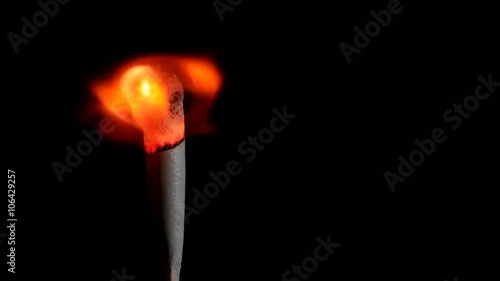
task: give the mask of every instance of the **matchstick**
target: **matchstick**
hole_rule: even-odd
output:
[[[166,237],[168,255],[167,262],[168,269],[167,271],[168,281],[178,281],[180,274],[183,250],[185,202],[185,142],[183,141],[174,147],[147,154],[146,159],[148,186],[151,192],[155,194],[160,194],[160,201],[163,218],[163,226]]]
[[[182,259],[184,235],[185,193],[185,146],[184,133],[183,88],[176,76],[170,73],[157,77],[161,83],[159,87],[160,92],[165,95],[165,102],[168,106],[162,109],[164,114],[155,115],[154,111],[158,108],[144,107],[144,116],[148,116],[147,124],[144,128],[144,142],[146,153],[146,163],[148,187],[153,194],[159,194],[161,208],[163,227],[167,245],[167,281],[179,281]],[[141,87],[142,94],[155,100],[151,86]],[[148,118],[152,115],[156,118]]]
[[[147,185],[153,201],[161,205],[155,210],[161,213],[160,217],[167,244],[167,264],[161,265],[167,267],[167,276],[165,281],[179,281],[183,250],[185,199],[185,132],[183,102],[184,90],[176,75],[172,73],[161,73],[147,65],[130,68],[123,75],[120,81],[121,91],[126,102],[127,116],[135,124],[143,130],[144,148],[146,152],[146,165]],[[166,272],[162,270],[162,274]]]
[[[165,234],[167,249],[167,260],[161,265],[163,274],[167,273],[166,281],[179,281],[183,252],[185,201],[185,132],[183,100],[185,89],[205,102],[192,105],[191,120],[201,121],[198,127],[191,122],[192,133],[209,131],[210,126],[202,126],[209,124],[205,118],[213,101],[221,86],[222,76],[214,63],[210,59],[164,55],[155,55],[141,58],[125,64],[110,78],[92,83],[92,90],[102,105],[105,113],[142,131],[146,156],[147,184],[156,215],[161,220],[162,230]],[[120,141],[131,141],[130,132],[125,130],[117,134]],[[161,69],[156,69],[154,65]]]

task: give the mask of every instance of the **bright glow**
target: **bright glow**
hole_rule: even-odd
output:
[[[150,86],[148,82],[147,81],[143,81],[142,86],[142,91],[143,95],[148,96],[150,95]]]

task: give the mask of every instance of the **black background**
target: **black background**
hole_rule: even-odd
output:
[[[210,1],[70,1],[15,55],[5,35],[3,45],[4,148],[7,168],[16,171],[17,245],[15,279],[112,280],[111,270],[124,268],[135,280],[156,280],[161,238],[154,233],[144,177],[144,159],[142,151],[106,140],[59,184],[50,163],[64,160],[66,145],[74,146],[83,138],[81,118],[90,97],[87,83],[125,60],[150,53],[207,54],[215,58],[224,75],[224,85],[211,117],[221,130],[215,135],[188,138],[186,142],[188,204],[193,198],[192,190],[210,181],[209,172],[222,170],[232,158],[242,163],[243,170],[186,228],[182,280],[281,280],[283,272],[312,254],[318,238],[331,234],[333,241],[342,244],[307,280],[452,280],[482,280],[496,277],[494,264],[498,256],[498,195],[499,181],[498,90],[455,132],[442,119],[443,112],[474,92],[478,76],[492,74],[498,82],[499,10],[495,1],[403,1],[404,10],[348,64],[339,47],[341,41],[353,44],[354,28],[371,20],[370,11],[385,8],[388,1],[243,1],[221,22]],[[429,137],[435,127],[445,128],[449,138],[392,194],[382,174],[387,170],[396,171],[400,154],[406,157],[415,147],[413,140]],[[250,164],[238,153],[237,146],[250,135],[256,135],[273,117],[272,109],[285,107],[297,116]],[[7,32],[20,33],[22,16],[31,17],[39,8],[35,1],[9,1],[3,9]],[[3,262],[8,244],[1,243]]]

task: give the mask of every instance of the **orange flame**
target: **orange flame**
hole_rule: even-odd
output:
[[[185,90],[194,96],[192,107],[186,114],[186,128],[189,133],[206,133],[214,128],[208,121],[208,113],[222,85],[222,76],[214,62],[208,59],[162,55],[157,55],[137,59],[125,64],[116,71],[111,79],[97,82],[92,84],[92,90],[109,117],[121,121],[142,131],[145,149],[149,153],[165,147],[173,146],[183,140],[185,136],[183,98]],[[122,131],[120,140],[126,141],[131,139],[125,135],[131,132]]]

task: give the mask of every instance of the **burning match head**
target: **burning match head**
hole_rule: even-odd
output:
[[[113,85],[106,86],[99,89],[101,91],[111,91],[105,96],[112,98],[109,108],[112,112],[122,120],[127,122],[142,130],[144,137],[144,144],[145,150],[149,153],[170,148],[175,146],[184,140],[184,122],[183,99],[184,93],[182,85],[175,74],[171,73],[161,73],[157,71],[152,67],[147,65],[138,65],[125,70]]]
[[[222,75],[211,60],[191,57],[185,57],[165,55],[155,55],[134,60],[121,66],[111,79],[91,84],[93,91],[108,116],[139,129],[143,134],[144,147],[148,154],[175,147],[185,139],[185,121],[183,103],[185,88],[194,98],[186,119],[191,133],[206,133],[211,131],[211,125],[208,121],[208,113],[220,88],[222,80]],[[130,141],[130,132],[119,134],[117,140],[124,141]]]
[[[125,117],[129,119],[143,130],[145,150],[149,153],[174,147],[184,139],[184,123],[183,100],[184,93],[181,83],[174,74],[170,73],[157,74],[150,66],[137,66],[128,70],[122,75],[121,86],[122,91],[125,95],[125,99],[127,109]]]

